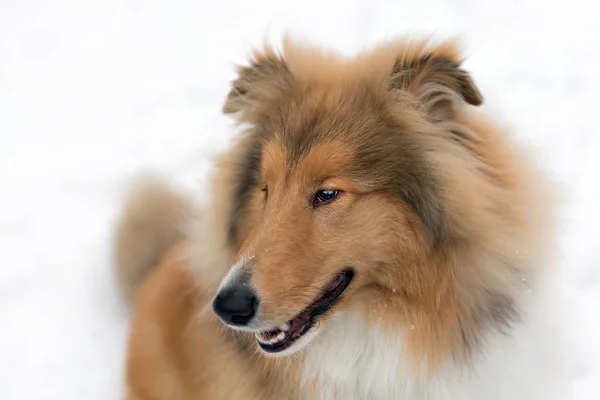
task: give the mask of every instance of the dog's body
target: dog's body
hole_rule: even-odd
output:
[[[348,61],[313,50],[287,45],[283,57],[270,50],[257,54],[250,66],[242,68],[223,109],[251,127],[234,146],[217,160],[217,173],[210,188],[210,204],[198,210],[186,197],[156,182],[146,181],[132,193],[118,232],[117,265],[126,294],[143,281],[137,292],[128,361],[128,399],[506,399],[565,398],[558,379],[548,383],[547,369],[540,369],[541,363],[555,364],[540,333],[548,330],[533,313],[531,290],[537,285],[551,233],[550,197],[541,175],[503,133],[470,108],[483,102],[479,91],[461,66],[454,47],[448,44],[430,48],[423,44],[392,43]]]

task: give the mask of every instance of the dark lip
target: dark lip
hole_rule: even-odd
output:
[[[318,318],[333,308],[339,301],[344,291],[347,289],[354,277],[354,271],[349,268],[344,270],[337,275],[322,289],[320,293],[312,303],[288,322],[290,326],[290,330],[284,340],[280,342],[272,344],[266,344],[258,341],[260,348],[267,353],[275,353],[283,351],[288,348],[313,327]],[[275,332],[275,330],[267,332]]]

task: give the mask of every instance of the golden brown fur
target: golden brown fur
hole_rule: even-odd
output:
[[[356,275],[340,301],[319,323],[326,327],[331,315],[344,310],[360,314],[368,324],[380,326],[383,334],[401,343],[416,372],[424,369],[432,375],[444,364],[467,365],[493,332],[508,332],[519,318],[523,280],[534,282],[550,229],[549,209],[536,200],[549,204],[549,197],[539,173],[501,130],[472,109],[484,100],[467,72],[461,69],[457,49],[450,43],[430,47],[427,43],[391,42],[350,60],[286,42],[282,56],[271,49],[256,53],[249,66],[241,68],[223,110],[251,126],[229,152],[219,158],[209,207],[194,237],[183,238],[174,228],[189,207],[186,199],[167,191],[146,190],[161,196],[137,196],[127,208],[125,222],[120,229],[118,269],[130,286],[137,284],[159,254],[168,254],[143,284],[136,302],[128,362],[129,399],[224,399],[315,398],[327,382],[305,381],[301,375],[307,348],[281,360],[261,355],[251,334],[230,331],[216,319],[209,305],[229,267],[251,256],[252,284],[261,299],[260,322],[265,329],[295,317],[342,268],[352,267]],[[313,208],[308,200],[320,187],[341,190],[340,198],[325,207]],[[147,208],[171,211],[146,220]]]

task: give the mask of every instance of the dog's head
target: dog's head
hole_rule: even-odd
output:
[[[368,319],[373,308],[390,313],[390,320],[421,329],[415,339],[415,347],[430,347],[432,341],[447,342],[438,346],[447,348],[476,334],[463,327],[506,322],[514,310],[501,285],[487,282],[486,274],[477,272],[470,280],[482,285],[463,287],[469,280],[456,271],[455,259],[474,239],[483,244],[498,221],[490,216],[487,196],[502,195],[480,167],[499,162],[501,156],[488,160],[477,154],[477,137],[464,122],[466,109],[482,103],[483,99],[450,43],[431,48],[424,45],[394,43],[350,60],[287,44],[282,55],[268,49],[255,55],[249,66],[241,68],[223,109],[252,126],[244,138],[245,156],[234,161],[239,164],[229,222],[229,241],[238,253],[228,274],[223,280],[213,304],[218,315],[232,328],[255,333],[262,351],[272,354],[290,354],[308,345],[334,312],[348,308],[361,309]],[[461,301],[459,291],[466,290],[471,300]],[[480,312],[466,305],[479,302]],[[497,198],[498,206],[506,199]]]

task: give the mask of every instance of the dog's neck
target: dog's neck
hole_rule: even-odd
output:
[[[375,324],[367,323],[359,313],[355,312],[336,313],[322,333],[307,350],[303,361],[301,378],[304,383],[316,385],[318,399],[381,399],[402,398],[411,393],[417,393],[420,386],[419,379],[409,378],[415,372],[409,370],[408,360],[403,356],[402,341],[387,334]]]
[[[278,385],[266,385],[273,389],[285,387],[285,393],[264,393],[269,398],[283,398],[303,400],[368,399],[391,399],[404,398],[407,393],[418,393],[418,379],[406,379],[414,371],[409,371],[408,361],[403,355],[401,341],[385,333],[375,325],[368,324],[359,312],[341,312],[335,314],[311,344],[304,350],[297,354],[280,358],[267,357],[257,352],[254,335],[240,335],[232,332],[230,340],[236,343],[237,353],[247,359],[251,364],[256,366],[255,371],[260,371],[261,378],[271,381],[279,381]]]
[[[310,345],[300,353],[282,358],[270,358],[251,350],[255,348],[254,338],[247,337],[248,347],[244,353],[250,359],[255,371],[260,371],[262,379],[279,384],[265,385],[279,392],[265,392],[265,398],[282,398],[298,400],[377,400],[400,399],[423,400],[429,398],[441,399],[472,398],[502,399],[507,398],[536,398],[536,391],[542,384],[553,385],[560,389],[560,381],[543,383],[543,373],[536,377],[537,383],[519,378],[524,374],[530,375],[538,357],[551,359],[554,354],[545,343],[539,343],[539,330],[548,331],[536,323],[531,327],[518,327],[520,340],[515,341],[510,335],[493,335],[481,358],[477,358],[477,368],[462,368],[457,364],[443,365],[432,374],[415,366],[407,355],[401,335],[366,320],[359,311],[337,312]],[[497,382],[502,391],[489,393],[489,381]],[[558,390],[557,395],[549,398],[563,398]]]

